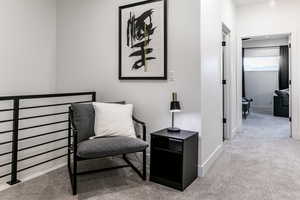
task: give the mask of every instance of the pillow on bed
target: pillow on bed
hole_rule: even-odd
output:
[[[103,137],[114,136],[123,136],[136,138],[136,136],[133,122],[132,118],[133,110],[133,105],[131,104],[125,104],[125,105],[109,103],[102,103],[95,102],[93,105],[95,112],[95,123],[94,128],[95,136],[91,138]]]

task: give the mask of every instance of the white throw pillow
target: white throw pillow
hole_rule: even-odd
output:
[[[95,137],[92,138],[111,136],[124,136],[137,138],[136,137],[133,121],[132,119],[133,109],[133,105],[131,104],[122,105],[122,104],[105,103],[101,103],[95,102],[97,103],[93,103],[93,105],[95,112],[95,127],[94,125]]]

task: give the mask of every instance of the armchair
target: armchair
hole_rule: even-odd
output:
[[[283,117],[289,118],[289,91],[287,90],[276,90],[273,97],[274,101],[274,107],[273,112],[274,116]]]
[[[146,150],[148,146],[146,142],[146,127],[145,123],[133,117],[133,121],[142,127],[142,135],[137,135],[137,138],[133,138],[120,136],[116,137],[105,137],[93,139],[88,139],[94,135],[94,128],[95,112],[92,104],[73,104],[69,109],[69,122],[68,145],[68,169],[72,187],[73,195],[77,195],[77,176],[86,174],[99,172],[126,167],[131,167],[143,180],[147,180],[146,171]],[[127,165],[113,167],[90,171],[78,172],[77,163],[81,161],[102,158],[115,156],[122,155],[123,158]],[[129,160],[125,154],[136,153],[141,152],[143,156],[143,168],[141,173]]]

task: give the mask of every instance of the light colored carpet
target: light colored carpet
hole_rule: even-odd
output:
[[[289,138],[289,128],[287,119],[252,113],[244,123],[243,131],[239,134],[231,141],[224,144],[224,152],[206,177],[197,179],[194,183],[183,192],[180,192],[164,186],[149,182],[143,182],[130,168],[96,174],[83,176],[79,178],[79,195],[72,197],[67,171],[65,167],[35,179],[18,185],[0,193],[0,200],[73,200],[162,200],[296,200],[300,199],[300,143]],[[119,159],[100,161],[92,165],[105,164],[120,163]]]

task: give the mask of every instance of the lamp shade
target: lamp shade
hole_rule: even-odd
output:
[[[180,102],[178,101],[172,101],[170,105],[170,112],[180,112],[181,111]]]

